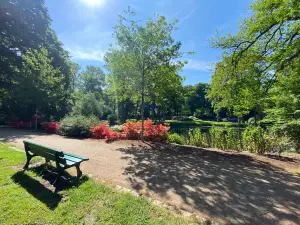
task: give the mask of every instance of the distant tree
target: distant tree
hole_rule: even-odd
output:
[[[102,103],[97,100],[95,94],[93,93],[89,93],[84,95],[83,95],[81,99],[77,100],[75,105],[73,106],[72,110],[72,114],[75,115],[81,115],[86,117],[95,116],[101,119],[104,113],[104,107]]]
[[[78,86],[79,90],[81,90],[85,93],[95,93],[102,94],[103,90],[103,89],[105,86],[105,75],[101,68],[90,65],[88,65],[85,70],[78,74]]]
[[[213,112],[213,110],[212,106],[210,102],[207,98],[206,96],[209,88],[209,84],[205,83],[197,83],[199,84],[184,86],[185,109],[183,111],[190,115],[192,115],[203,118],[211,118],[215,116]]]

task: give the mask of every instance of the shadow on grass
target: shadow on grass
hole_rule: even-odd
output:
[[[77,187],[88,180],[88,176],[83,176],[79,181],[66,172],[60,177],[58,182],[54,185],[50,185],[56,180],[55,168],[49,165],[45,166],[46,165],[42,165],[29,169],[33,172],[40,176],[42,176],[42,180],[40,181],[37,180],[28,175],[24,171],[20,171],[16,173],[11,177],[14,182],[20,185],[29,193],[34,197],[46,205],[50,210],[54,210],[62,199],[63,197],[59,191]]]
[[[34,197],[45,204],[46,204],[49,209],[54,210],[62,199],[62,196],[56,193],[54,193],[38,181],[29,176],[23,172],[18,172],[12,176],[13,181],[18,184],[19,184],[29,193]]]

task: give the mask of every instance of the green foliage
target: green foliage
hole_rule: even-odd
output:
[[[0,2],[2,11],[1,16],[1,22],[0,45],[1,52],[0,61],[0,111],[10,116],[17,116],[24,120],[30,119],[37,109],[39,113],[44,113],[48,118],[51,115],[59,118],[65,115],[69,109],[68,99],[70,96],[73,86],[76,68],[75,64],[71,62],[68,54],[63,48],[62,44],[57,38],[55,32],[50,28],[51,20],[44,2],[39,0],[5,0]]]
[[[120,22],[115,28],[114,36],[116,40],[116,47],[112,47],[105,56],[106,66],[111,73],[108,78],[112,95],[117,96],[116,101],[123,102],[129,99],[135,102],[140,102],[142,125],[141,133],[143,138],[144,122],[145,101],[149,103],[155,103],[163,108],[164,107],[172,104],[178,106],[178,102],[175,101],[178,90],[181,86],[182,78],[176,73],[182,68],[185,63],[179,60],[183,53],[180,51],[181,43],[174,40],[171,33],[175,30],[175,25],[176,21],[169,23],[164,16],[155,15],[144,24],[134,19],[135,13],[129,8],[120,18]]]
[[[206,133],[202,134],[200,129],[199,128],[195,128],[197,129],[190,130],[185,138],[185,144],[200,147],[208,147],[207,135]]]
[[[176,133],[171,133],[173,134],[168,134],[167,139],[169,143],[175,143],[181,145],[185,144],[184,143],[184,140],[180,135]]]
[[[83,137],[85,138],[90,136],[90,132],[91,128],[98,124],[99,120],[95,117],[87,117],[79,115],[77,116],[68,116],[66,117],[60,122],[59,131],[62,135],[72,137]]]
[[[110,125],[111,124],[112,124],[116,122],[117,120],[117,116],[115,114],[112,114],[108,115],[107,119]]]
[[[87,117],[94,116],[100,119],[102,118],[104,111],[104,107],[102,103],[96,99],[95,94],[93,93],[89,93],[85,95],[84,94],[82,98],[77,101],[75,105],[72,109],[72,115],[81,115]]]
[[[189,85],[188,86],[184,86],[185,95],[185,107],[189,108],[189,113],[199,118],[210,118],[214,117],[213,110],[211,104],[207,98],[206,99],[207,92],[209,88],[209,84],[205,83],[199,83],[193,86]]]
[[[230,34],[223,36],[218,36],[212,40],[212,46],[223,49],[222,61],[216,64],[216,66],[208,96],[211,101],[216,111],[225,108],[235,115],[240,117],[247,114],[251,111],[262,116],[266,115],[266,119],[272,121],[271,125],[279,127],[283,124],[287,124],[284,129],[289,138],[293,139],[296,146],[298,145],[294,133],[293,127],[297,127],[297,122],[292,121],[300,119],[300,80],[299,76],[300,68],[300,37],[299,33],[300,29],[300,3],[296,0],[256,0],[250,7],[252,15],[243,20],[243,24],[235,36]],[[264,151],[264,145],[260,140],[258,130],[252,134],[253,149],[259,147],[260,151]],[[290,133],[287,129],[291,129]]]
[[[294,120],[286,123],[279,128],[290,138],[291,142],[292,141],[295,148],[296,152],[300,153],[300,120],[298,119],[299,120]]]
[[[103,88],[105,85],[105,75],[101,68],[89,65],[88,65],[85,70],[78,74],[78,83],[77,85],[79,90],[81,90],[85,93],[93,93],[102,94],[103,90]]]
[[[250,152],[261,154],[264,154],[268,149],[269,145],[266,131],[262,128],[258,126],[252,126],[250,125],[244,130],[243,135],[243,141],[244,149]]]

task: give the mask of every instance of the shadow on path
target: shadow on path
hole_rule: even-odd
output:
[[[132,185],[132,188],[138,189],[145,188],[153,192],[170,203],[172,203],[172,199],[177,199],[177,203],[184,208],[206,215],[217,220],[225,224],[298,224],[300,220],[300,178],[292,175],[267,163],[257,161],[246,155],[232,154],[201,149],[151,144],[148,146],[135,146],[117,149],[124,154],[124,159],[129,159],[129,163],[124,171]]]
[[[0,130],[0,141],[9,142],[14,142],[17,140],[31,139],[37,136],[47,136],[52,134],[50,134],[42,133],[38,131],[36,131],[32,129],[21,129],[6,127],[1,127]]]

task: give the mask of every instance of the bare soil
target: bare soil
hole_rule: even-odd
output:
[[[211,218],[215,221],[224,224],[299,224],[300,218],[300,176],[289,172],[300,168],[300,156],[295,154],[279,157],[275,155],[259,156],[248,153],[225,152],[218,150],[161,144],[144,143],[136,141],[119,141],[109,144],[102,140],[86,139],[76,139],[9,128],[0,128],[0,141],[7,141],[23,149],[23,140],[27,140],[61,150],[87,157],[89,161],[83,163],[81,167],[84,173],[90,174],[96,180],[132,189],[144,195],[169,205],[175,209],[186,211],[205,218]]]

